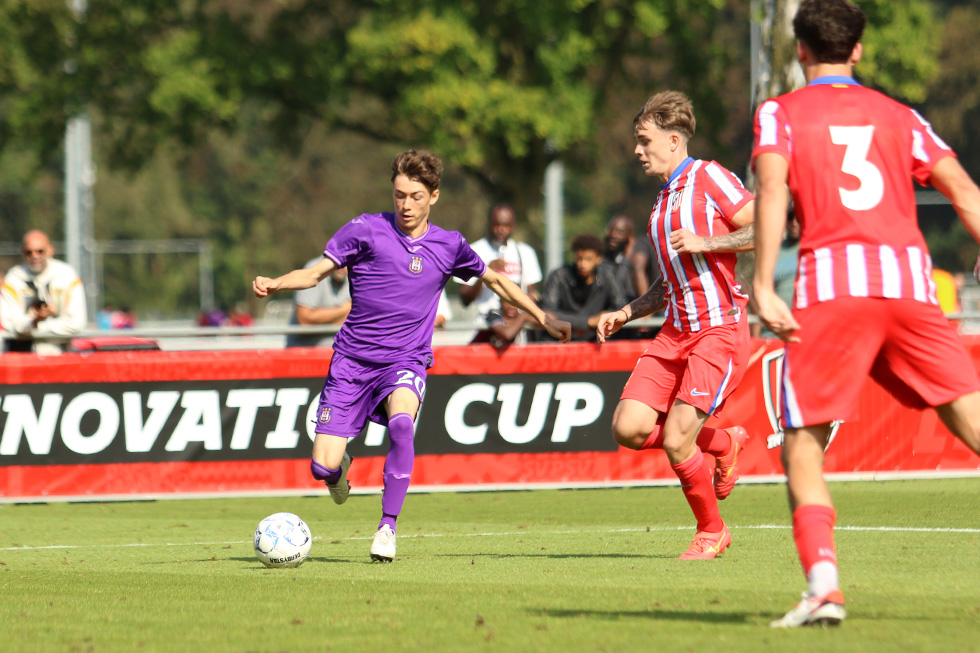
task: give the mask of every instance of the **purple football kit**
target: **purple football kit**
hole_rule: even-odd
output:
[[[485,274],[487,266],[458,232],[445,230],[429,222],[427,232],[417,238],[410,238],[398,228],[394,213],[361,214],[343,226],[327,243],[324,255],[341,267],[347,267],[352,305],[350,313],[334,340],[334,354],[320,399],[315,431],[349,438],[357,436],[368,419],[388,427],[389,419],[379,407],[381,401],[399,387],[408,387],[423,401],[427,369],[434,363],[431,344],[440,294],[451,276],[466,279]]]

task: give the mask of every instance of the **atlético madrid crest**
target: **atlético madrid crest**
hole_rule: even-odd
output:
[[[332,407],[324,407],[321,411],[319,418],[319,422],[322,424],[325,424],[329,422],[331,418]]]
[[[422,256],[412,256],[410,266],[409,268],[411,272],[418,274],[422,271]]]
[[[767,449],[773,449],[783,445],[784,435],[781,421],[782,415],[782,388],[781,383],[783,362],[785,349],[777,349],[764,354],[762,361],[762,386],[764,394],[765,407],[770,425],[773,429],[773,434],[767,437]],[[843,421],[832,421],[827,445],[827,449],[836,436]]]

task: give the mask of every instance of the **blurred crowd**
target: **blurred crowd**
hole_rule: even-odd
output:
[[[584,232],[571,240],[571,262],[544,275],[534,248],[514,237],[518,219],[513,207],[500,203],[489,210],[485,236],[471,245],[491,268],[509,277],[554,317],[568,321],[573,325],[573,341],[595,342],[597,323],[603,314],[617,310],[663,280],[647,234],[637,235],[632,219],[620,214],[609,220],[602,237]],[[53,257],[55,251],[46,233],[31,229],[22,239],[23,262],[5,271],[0,298],[0,318],[5,332],[4,351],[58,354],[69,349],[72,337],[88,325],[83,287],[77,272],[68,264]],[[500,300],[476,278],[466,282],[456,278],[460,305],[476,309],[472,343],[488,343],[497,348],[552,339],[542,330],[533,328],[530,316]],[[351,300],[346,269],[340,269],[313,288],[294,293],[289,325],[342,325],[350,310]],[[791,212],[775,272],[776,292],[789,304],[794,293],[800,226]],[[934,293],[947,316],[963,312],[961,301],[965,275],[933,269]],[[225,310],[214,308],[200,311],[195,322],[202,327],[250,327],[255,321],[244,302]],[[93,318],[97,330],[123,330],[137,327],[137,316],[129,307],[106,304]],[[286,347],[311,347],[329,345],[333,335],[290,333],[286,339]],[[454,318],[449,298],[444,290],[438,304],[437,329]],[[616,338],[653,338],[657,328],[643,327],[619,331]],[[760,322],[752,325],[753,337],[774,337]],[[305,264],[308,268],[321,260],[318,256]]]

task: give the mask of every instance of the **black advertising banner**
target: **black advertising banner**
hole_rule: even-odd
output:
[[[308,457],[322,378],[278,378],[194,381],[132,382],[6,385],[0,389],[0,466],[291,459]],[[587,374],[430,375],[416,437],[416,454],[581,452],[616,450],[608,429],[627,372],[595,372]],[[387,450],[384,428],[369,426],[350,446],[351,455],[381,456]]]
[[[0,502],[321,493],[326,490],[310,476],[309,462],[318,398],[331,357],[329,348],[283,350],[155,352],[110,352],[41,357],[30,354],[8,354],[0,362]],[[426,400],[418,422],[413,488],[577,487],[582,485],[677,483],[664,454],[616,448],[609,433],[612,416],[624,383],[647,344],[639,340],[603,344],[531,345],[500,350],[483,345],[440,348],[427,380]],[[862,391],[857,412],[827,452],[825,470],[829,474],[903,475],[980,474],[977,457],[949,433],[933,411],[918,411],[901,405],[876,384],[868,382]],[[755,340],[744,378],[708,426],[743,425],[752,435],[739,460],[742,478],[780,479],[782,473],[774,381],[783,349],[779,341]],[[349,447],[357,460],[349,472],[357,490],[380,491],[387,448],[385,429],[371,424]],[[974,365],[980,365],[980,337],[963,337]],[[899,423],[912,447],[891,447]]]
[[[628,376],[627,372],[595,372],[588,374],[524,374],[461,376],[430,376],[424,405],[417,432],[416,451],[422,453],[527,453],[589,451],[612,451],[618,449],[609,433],[612,415]]]

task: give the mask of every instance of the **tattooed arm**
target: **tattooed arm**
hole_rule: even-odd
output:
[[[743,252],[753,250],[755,245],[754,214],[754,199],[741,208],[731,221],[738,229],[730,234],[708,237],[703,237],[685,229],[674,230],[670,236],[671,245],[678,253],[706,253]]]
[[[651,315],[664,307],[666,291],[665,287],[663,283],[657,283],[649,288],[648,291],[638,298],[634,300],[621,310],[625,315],[624,323],[637,319]]]
[[[632,320],[648,316],[664,307],[666,290],[663,283],[655,283],[641,296],[619,310],[603,314],[597,326],[597,336],[600,344],[621,329],[623,325]]]

